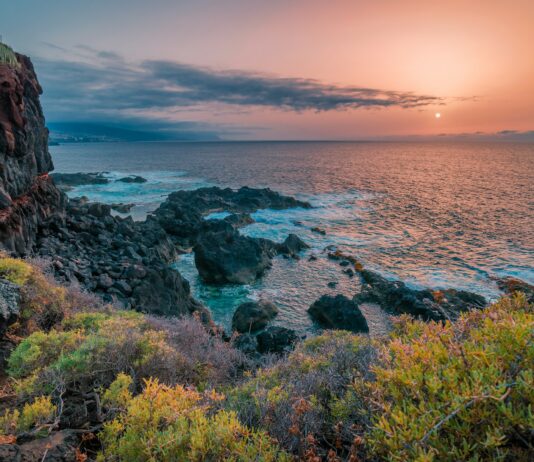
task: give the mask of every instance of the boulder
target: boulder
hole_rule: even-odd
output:
[[[148,180],[140,176],[134,175],[129,175],[131,176],[124,177],[117,180],[117,181],[127,183],[134,183],[139,184],[146,183],[147,181]]]
[[[136,204],[128,203],[112,203],[114,204],[110,204],[111,209],[117,212],[122,213],[129,213],[131,210],[135,205]]]
[[[4,279],[0,279],[0,337],[3,335],[9,325],[13,324],[18,318],[20,313],[19,309],[20,293],[20,287]]]
[[[326,235],[326,231],[323,229],[319,227],[313,227],[312,226],[311,231],[322,235]]]
[[[262,329],[267,326],[268,322],[274,318],[279,313],[277,308],[272,302],[261,300],[259,301],[252,301],[241,304],[234,313],[232,320],[232,328],[240,333],[245,333],[254,332]]]
[[[202,235],[194,248],[195,256],[195,263],[200,275],[205,282],[212,283],[227,283],[246,284],[250,283],[263,274],[265,270],[271,266],[271,255],[258,240],[240,235],[236,230],[226,231]]]
[[[109,205],[101,203],[96,202],[91,204],[88,209],[88,213],[93,216],[98,218],[102,218],[107,216],[110,215],[111,211],[111,207]]]
[[[134,309],[143,312],[147,312],[158,315],[176,315],[190,314],[196,311],[204,312],[202,305],[191,297],[189,284],[187,280],[183,279],[180,273],[168,267],[163,266],[145,267],[146,275],[141,279],[133,290],[131,297],[131,302]]]
[[[77,173],[52,173],[51,176],[53,179],[55,184],[62,189],[68,190],[76,186],[90,185],[101,184],[106,184],[111,181],[100,173],[83,173],[79,172]]]
[[[496,280],[499,289],[510,295],[516,292],[521,292],[525,294],[529,303],[534,303],[534,286],[526,282],[514,277],[504,277]]]
[[[283,243],[276,246],[276,249],[278,253],[289,256],[294,257],[298,256],[299,252],[306,249],[311,247],[295,234],[289,234]]]
[[[239,335],[235,338],[234,343],[234,347],[249,356],[255,356],[258,352],[257,353],[258,344],[256,336],[247,333]]]
[[[308,310],[308,312],[313,319],[322,326],[326,328],[348,330],[354,332],[370,332],[365,318],[356,303],[343,295],[339,294],[335,296],[324,295],[312,304]]]
[[[271,326],[264,331],[257,335],[258,351],[263,354],[268,353],[283,353],[291,349],[297,340],[298,338],[296,332],[287,328],[276,326]]]

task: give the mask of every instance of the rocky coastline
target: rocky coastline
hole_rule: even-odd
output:
[[[173,445],[189,431],[220,431],[232,439],[258,437],[256,431],[240,425],[237,415],[248,424],[255,408],[274,438],[263,438],[257,445],[262,450],[280,442],[285,450],[296,453],[294,441],[282,441],[287,434],[326,457],[307,452],[306,460],[339,460],[332,447],[354,460],[363,443],[364,412],[354,412],[345,428],[332,409],[356,407],[374,383],[376,369],[370,368],[379,352],[362,308],[371,303],[391,315],[409,315],[416,319],[411,330],[423,329],[435,321],[424,341],[435,343],[427,350],[440,352],[437,360],[424,356],[423,364],[445,364],[427,384],[425,372],[419,388],[425,394],[446,376],[451,384],[464,383],[468,392],[475,376],[459,341],[473,329],[501,320],[508,323],[514,310],[488,307],[485,320],[462,318],[459,335],[450,330],[463,311],[486,309],[488,302],[478,294],[455,290],[416,290],[365,268],[358,258],[328,246],[323,251],[346,277],[361,279],[362,289],[351,297],[323,295],[308,308],[308,315],[327,333],[304,342],[292,329],[271,324],[280,311],[273,299],[242,303],[233,314],[232,333],[224,333],[212,322],[209,310],[192,296],[189,283],[171,264],[185,252],[193,252],[199,276],[208,284],[248,284],[263,276],[277,256],[299,260],[309,247],[298,235],[290,234],[281,242],[242,235],[239,228],[254,222],[251,214],[261,209],[311,208],[310,204],[268,189],[214,187],[174,192],[142,222],[112,212],[127,214],[132,204],[102,204],[83,197],[68,199],[65,192],[78,185],[105,184],[110,181],[103,173],[49,174],[54,169],[48,149],[48,134],[39,100],[41,90],[29,58],[16,54],[17,65],[0,65],[0,300],[0,411],[0,460],[58,462],[120,459],[95,458],[112,438],[121,438],[132,401],[141,406],[148,395],[146,419],[135,406],[132,415],[142,417],[140,433],[148,429],[150,437],[128,438],[141,440],[143,455],[149,440],[184,416],[162,414],[175,408],[196,420],[187,421],[168,441]],[[513,277],[495,281],[505,294],[525,293],[502,304],[534,303],[534,287]],[[374,407],[391,382],[410,385],[421,375],[421,361],[416,356],[413,377],[389,375],[370,401]],[[519,376],[526,349],[517,342],[517,351],[498,377]],[[470,405],[489,397],[500,404],[510,396],[513,385],[498,386],[491,394],[461,398]],[[380,338],[394,353],[425,350],[419,343],[401,345],[410,332],[393,341]],[[516,446],[529,451],[532,435],[514,423]],[[297,425],[316,425],[315,434],[325,436],[324,443],[316,443],[312,429],[306,436]],[[132,175],[115,181],[142,184],[146,179]],[[379,405],[382,411],[404,397],[395,391],[394,398]],[[475,351],[470,360],[487,362],[486,351]],[[406,407],[411,414],[427,402],[416,395],[417,406]],[[515,308],[517,319],[526,319],[528,308]],[[493,333],[485,333],[487,342],[500,335],[503,324]],[[229,212],[224,219],[208,219],[210,213]],[[495,387],[495,365],[491,365],[488,382]],[[199,460],[226,460],[227,453],[218,457],[194,457]],[[37,266],[38,259],[46,261],[50,275]],[[172,399],[154,407],[158,394]],[[229,391],[226,400],[214,390],[216,386]],[[211,409],[196,404],[211,400],[216,405]],[[412,418],[395,413],[393,423]],[[327,232],[316,225],[311,231],[323,236]],[[444,360],[461,355],[449,368]],[[459,412],[458,407],[440,421],[444,422]],[[335,422],[334,430],[325,430],[325,422]],[[450,405],[448,395],[438,409]],[[522,325],[514,319],[509,330]],[[256,457],[252,460],[291,460]],[[493,413],[485,411],[483,423]],[[153,411],[164,416],[154,420]],[[517,409],[526,409],[523,399]],[[218,412],[227,405],[228,414]],[[20,259],[34,257],[33,263]]]
[[[0,148],[0,246],[14,256],[38,256],[50,260],[54,276],[61,282],[78,285],[98,295],[107,303],[143,312],[166,316],[199,313],[206,322],[210,321],[209,310],[191,296],[189,284],[171,265],[181,253],[193,251],[199,275],[208,284],[247,284],[262,276],[271,266],[276,254],[295,259],[309,246],[296,235],[289,235],[283,243],[241,235],[239,228],[252,222],[251,213],[261,209],[311,208],[309,204],[267,189],[241,188],[236,190],[213,187],[172,193],[145,221],[137,222],[112,212],[127,213],[131,205],[91,203],[85,198],[68,199],[64,192],[77,185],[105,184],[111,181],[104,173],[50,173],[54,166],[47,146],[48,134],[39,100],[41,90],[29,58],[17,55],[21,65],[17,67],[2,66],[0,70],[1,87]],[[343,271],[350,277],[360,276],[364,289],[346,302],[325,299],[312,305],[313,317],[331,328],[347,328],[347,318],[353,310],[355,320],[361,316],[358,305],[374,302],[393,315],[406,313],[428,320],[455,319],[462,310],[486,306],[486,301],[476,294],[454,291],[411,290],[399,281],[390,281],[364,268],[355,258],[331,249],[328,257],[339,261]],[[130,183],[144,183],[144,178],[133,175],[115,180]],[[226,212],[231,214],[223,219],[205,219],[213,212]],[[324,235],[325,231],[316,226],[313,231]],[[360,325],[366,327],[364,318]]]

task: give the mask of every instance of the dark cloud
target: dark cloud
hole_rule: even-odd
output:
[[[240,71],[220,71],[168,61],[146,61],[139,64],[129,64],[114,52],[96,50],[86,46],[78,46],[77,49],[89,54],[90,59],[71,61],[60,59],[36,59],[36,66],[44,90],[43,102],[49,120],[98,120],[111,119],[117,121],[123,118],[136,118],[156,119],[168,112],[207,106],[216,103],[238,107],[266,107],[298,112],[305,111],[327,111],[362,108],[385,108],[389,107],[412,108],[444,103],[442,99],[436,96],[377,89],[332,85],[309,79],[286,78]]]
[[[265,106],[297,111],[311,110],[322,111],[367,107],[389,107],[394,106],[409,108],[442,103],[441,98],[409,92],[388,91],[368,88],[336,86],[309,79],[283,78],[251,73],[234,71],[216,71],[168,61],[148,61],[143,64],[143,69],[153,78],[167,87],[172,101],[178,104],[201,102],[219,102],[236,105],[257,106]]]

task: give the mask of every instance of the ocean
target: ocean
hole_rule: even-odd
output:
[[[353,295],[359,290],[359,281],[344,274],[338,263],[327,258],[325,247],[333,245],[359,259],[365,266],[391,278],[400,279],[412,287],[454,288],[472,291],[493,299],[500,296],[493,277],[515,276],[534,284],[534,144],[491,143],[271,142],[225,142],[193,143],[104,143],[68,144],[50,147],[57,172],[107,172],[111,179],[134,173],[149,180],[142,184],[116,182],[74,188],[69,194],[109,203],[123,202],[136,204],[131,213],[134,219],[142,219],[159,205],[171,191],[214,185],[225,187],[268,187],[310,202],[314,209],[262,210],[254,214],[255,223],[242,229],[241,233],[281,241],[290,233],[296,233],[311,246],[298,261],[277,257],[267,274],[254,284],[243,286],[211,286],[200,282],[191,253],[183,256],[174,264],[190,282],[194,295],[209,307],[216,321],[228,329],[235,306],[248,299],[269,298],[281,308],[274,323],[305,332],[315,329],[306,312],[312,302],[325,293]],[[324,235],[312,231],[313,226],[324,229]],[[373,313],[366,313],[374,324]]]

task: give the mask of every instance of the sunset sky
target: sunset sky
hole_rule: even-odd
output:
[[[121,127],[194,133],[200,139],[211,136],[227,139],[368,139],[403,136],[534,130],[534,0],[412,1],[222,0],[218,1],[124,0],[22,0],[1,2],[0,33],[15,50],[32,56],[44,90],[43,104],[48,122],[76,122],[110,124]]]

